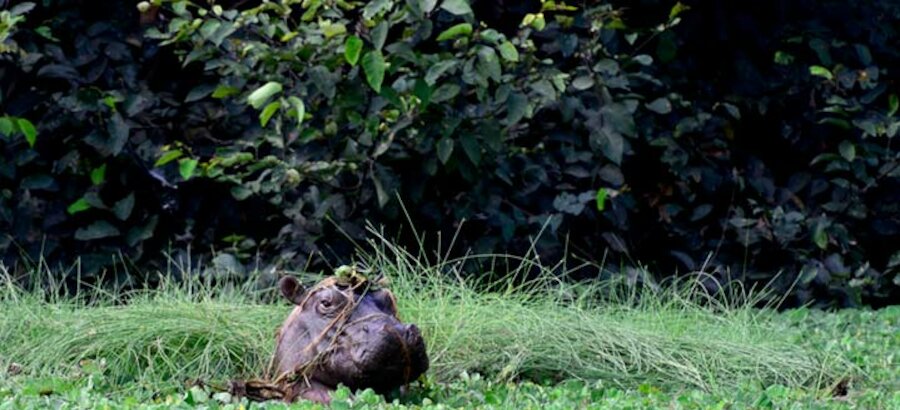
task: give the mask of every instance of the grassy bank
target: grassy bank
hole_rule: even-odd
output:
[[[530,281],[506,280],[488,288],[471,285],[451,260],[431,266],[386,244],[365,262],[390,277],[404,320],[418,323],[426,338],[432,363],[428,381],[403,399],[411,403],[452,405],[543,406],[550,401],[579,406],[583,403],[634,403],[651,407],[683,402],[705,408],[722,403],[774,403],[779,397],[825,401],[836,385],[848,381],[853,393],[889,391],[891,377],[896,375],[895,358],[878,358],[899,345],[896,334],[882,333],[872,343],[886,343],[884,351],[865,343],[848,348],[856,338],[826,316],[804,311],[783,315],[747,307],[748,294],[736,292],[721,300],[707,298],[687,284],[637,291],[625,286],[578,286],[556,282],[545,275]],[[51,298],[42,292],[25,292],[6,284],[0,294],[0,360],[8,371],[0,387],[0,395],[14,408],[51,403],[109,402],[117,406],[158,401],[188,406],[198,404],[217,405],[224,396],[209,397],[206,390],[185,388],[187,380],[218,384],[228,379],[259,376],[269,359],[276,328],[291,307],[282,303],[264,303],[265,295],[245,287],[210,287],[197,280],[124,295],[94,291],[80,300]],[[874,321],[871,328],[856,328],[860,334],[898,330],[896,310]],[[365,393],[354,398],[356,404],[381,402]]]

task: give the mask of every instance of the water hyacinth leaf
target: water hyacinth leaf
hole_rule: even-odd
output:
[[[67,213],[71,215],[81,212],[85,211],[91,208],[91,206],[85,198],[81,198],[70,204],[67,209]]]
[[[455,25],[440,33],[437,38],[437,41],[441,41],[452,40],[460,37],[472,35],[471,34],[473,31],[473,26],[469,23],[461,23]]]
[[[277,111],[281,107],[281,103],[279,101],[275,101],[268,104],[261,112],[259,116],[260,124],[263,127],[265,127],[271,118]]]
[[[179,161],[179,172],[181,176],[184,180],[188,180],[193,176],[199,161],[195,159],[188,158],[184,158]]]
[[[274,82],[269,82],[258,88],[248,96],[247,101],[254,109],[259,109],[273,96],[281,92],[282,88],[282,84],[272,81]]]
[[[472,12],[471,6],[469,4],[468,0],[444,0],[441,5],[441,9],[445,10],[455,15],[462,15],[471,14]]]
[[[370,86],[376,93],[380,93],[385,73],[385,60],[380,50],[374,50],[365,54],[362,59],[362,65],[367,81]]]
[[[809,71],[811,75],[822,77],[828,80],[833,80],[833,75],[827,68],[817,65],[809,67]]]
[[[173,150],[165,153],[155,162],[154,167],[159,167],[164,165],[176,159],[180,158],[184,153],[180,150]]]
[[[120,231],[113,225],[106,221],[101,220],[93,223],[86,227],[77,229],[74,236],[76,240],[86,241],[105,238],[119,235]]]
[[[355,66],[358,62],[363,46],[363,41],[359,36],[353,35],[349,36],[345,42],[345,50],[344,55],[345,59],[351,66]]]
[[[889,97],[889,109],[887,114],[888,116],[892,116],[897,113],[900,108],[900,96],[899,98],[897,94],[891,94]]]
[[[106,164],[104,164],[92,170],[90,176],[93,185],[98,185],[102,184],[105,180]]]
[[[519,54],[517,49],[510,41],[505,41],[498,46],[501,57],[505,60],[511,62],[519,62]]]
[[[17,118],[17,124],[19,129],[25,137],[26,140],[29,146],[33,148],[36,142],[37,134],[36,128],[34,126],[30,121],[24,118]]]

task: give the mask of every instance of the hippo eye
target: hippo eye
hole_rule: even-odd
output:
[[[327,299],[323,299],[320,301],[320,305],[324,308],[330,308],[332,305],[331,301]]]

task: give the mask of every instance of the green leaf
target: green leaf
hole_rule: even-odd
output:
[[[90,174],[90,177],[93,185],[98,185],[102,184],[105,180],[106,164],[104,164],[92,170]]]
[[[455,60],[444,60],[430,66],[425,76],[425,81],[430,85],[434,85],[439,78],[446,72],[451,69],[457,66],[459,62]]]
[[[839,146],[839,150],[840,154],[846,161],[851,162],[855,159],[856,153],[855,147],[853,143],[849,141],[845,140],[846,141],[841,142]]]
[[[445,10],[455,15],[461,15],[472,14],[472,10],[467,0],[444,0],[441,5],[441,9]]]
[[[154,215],[143,225],[138,225],[130,228],[126,235],[126,244],[132,247],[138,244],[138,242],[151,238],[158,222],[158,216]]]
[[[271,118],[275,113],[281,106],[281,104],[279,101],[275,101],[268,104],[262,111],[259,116],[261,126],[265,127]]]
[[[817,223],[813,231],[813,240],[817,247],[824,250],[828,244],[828,236],[825,230],[825,227],[823,223]]]
[[[473,27],[470,23],[461,23],[455,25],[451,27],[439,34],[436,40],[439,41],[443,41],[455,39],[460,37],[472,35]]]
[[[277,82],[268,82],[251,93],[248,97],[248,103],[255,109],[259,109],[273,96],[281,92],[282,90],[282,85]]]
[[[445,137],[438,141],[437,146],[437,154],[442,163],[446,164],[450,157],[453,151],[454,147],[454,142],[450,137]]]
[[[440,86],[432,92],[431,101],[433,103],[437,103],[449,100],[457,96],[461,90],[460,86],[453,84],[448,83]]]
[[[889,97],[889,109],[887,114],[888,116],[892,116],[897,113],[898,109],[899,107],[900,109],[900,99],[897,94],[891,94]]]
[[[4,136],[10,136],[13,132],[15,128],[12,120],[8,117],[0,117],[0,133]]]
[[[74,236],[76,240],[87,241],[120,235],[120,231],[114,226],[108,222],[100,220],[102,221],[97,221],[84,228],[80,228],[76,231]]]
[[[500,54],[504,60],[511,62],[519,62],[519,54],[516,48],[510,41],[505,41],[498,46]]]
[[[127,219],[131,214],[135,201],[135,197],[134,192],[122,199],[118,201],[113,207],[113,213],[118,219],[123,221]]]
[[[198,164],[198,160],[189,158],[184,158],[179,161],[179,172],[181,176],[184,180],[189,180],[193,176],[195,171]]]
[[[494,80],[494,81],[499,83],[502,75],[502,70],[496,51],[490,47],[484,46],[479,49],[478,54],[478,59],[476,66],[479,73]]]
[[[670,10],[669,16],[669,20],[671,20],[678,16],[685,11],[690,9],[690,7],[685,5],[681,2],[677,2]]]
[[[607,188],[601,188],[597,191],[595,199],[598,211],[604,212],[609,192]]]
[[[220,85],[212,92],[212,98],[218,99],[222,99],[236,94],[240,91],[238,88],[224,85]]]
[[[436,6],[437,0],[418,0],[418,3],[421,10],[425,13],[430,13],[434,8]]]
[[[818,65],[814,65],[809,68],[810,75],[819,76],[825,78],[828,80],[833,80],[833,74],[826,68]]]
[[[27,142],[28,142],[29,146],[33,148],[36,142],[37,132],[33,124],[28,120],[24,118],[17,118],[17,124],[20,130],[24,135]]]
[[[91,206],[85,198],[81,198],[71,204],[67,209],[68,214],[73,215],[80,212],[87,210],[91,208]]]
[[[527,96],[518,92],[510,94],[506,102],[507,108],[507,124],[512,125],[520,121],[524,117],[527,112],[528,106],[528,101]]]
[[[666,97],[661,97],[645,105],[647,108],[652,111],[659,114],[669,114],[672,110],[672,105]]]
[[[584,75],[575,78],[572,82],[572,85],[575,90],[581,91],[589,89],[594,86],[595,82],[591,75]]]
[[[159,167],[164,165],[176,159],[180,158],[184,153],[180,150],[175,150],[166,152],[155,162],[154,167]]]
[[[381,50],[386,40],[388,31],[388,21],[383,21],[375,26],[370,32],[370,39],[373,45],[376,50]]]
[[[370,19],[375,16],[381,13],[386,12],[390,10],[394,2],[387,0],[369,0],[363,10],[363,17],[366,19]]]
[[[344,52],[345,59],[351,66],[355,66],[359,59],[363,45],[363,41],[359,36],[351,35],[345,42],[345,54]]]
[[[332,38],[338,35],[344,34],[348,31],[345,25],[341,23],[333,23],[335,24],[330,24],[322,26],[322,31],[326,39]]]
[[[463,150],[467,156],[475,165],[479,165],[481,160],[481,146],[474,135],[469,133],[466,133],[461,136],[460,141],[460,145],[462,146]]]
[[[304,120],[305,112],[305,105],[303,101],[299,98],[295,96],[290,96],[292,97],[288,97],[288,101],[294,109],[294,112],[297,118],[297,125],[300,126]]]
[[[380,50],[374,50],[365,54],[362,59],[362,66],[367,79],[367,82],[376,93],[380,93],[385,73],[385,61]]]

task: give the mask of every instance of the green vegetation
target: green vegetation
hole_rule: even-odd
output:
[[[799,401],[818,405],[866,407],[876,403],[899,403],[897,349],[900,345],[900,309],[832,314],[801,310],[781,314],[747,307],[754,298],[737,290],[719,301],[683,286],[636,290],[625,286],[583,287],[544,279],[526,281],[506,280],[493,287],[477,287],[464,281],[454,260],[430,267],[384,242],[379,253],[365,261],[389,276],[404,318],[423,328],[433,365],[426,379],[397,402],[412,405],[540,407],[550,404],[562,409],[592,403],[603,408],[675,406],[682,408],[772,408]],[[258,290],[254,281],[238,286],[210,285],[197,280],[179,284],[167,281],[158,289],[117,294],[98,290],[84,292],[76,299],[57,297],[42,291],[23,291],[6,282],[0,298],[0,364],[10,373],[0,384],[0,395],[10,408],[36,408],[49,405],[129,407],[153,403],[238,408],[214,388],[188,387],[190,381],[221,387],[228,379],[258,376],[267,364],[275,330],[290,308],[286,304],[269,302],[271,289]],[[380,397],[366,391],[343,401],[357,408],[385,403]],[[849,396],[832,400],[830,392],[848,387]],[[343,389],[337,397],[351,397]]]
[[[195,258],[210,260],[216,248],[238,273],[308,265],[317,270],[346,263],[352,247],[337,230],[361,241],[367,220],[397,229],[405,223],[402,203],[416,226],[449,235],[462,220],[457,249],[521,255],[532,246],[547,261],[569,256],[600,263],[627,277],[626,265],[650,264],[655,279],[706,269],[722,282],[768,283],[795,306],[811,302],[834,306],[883,306],[900,295],[900,253],[892,240],[900,234],[900,154],[890,143],[900,131],[897,47],[900,4],[894,0],[725,3],[692,1],[384,0],[243,0],[86,3],[82,0],[0,2],[0,155],[13,160],[0,162],[0,232],[0,259],[20,274],[32,269],[42,259],[67,266],[80,257],[83,279],[142,282],[128,272],[166,270],[157,258],[162,250],[192,247]]]

